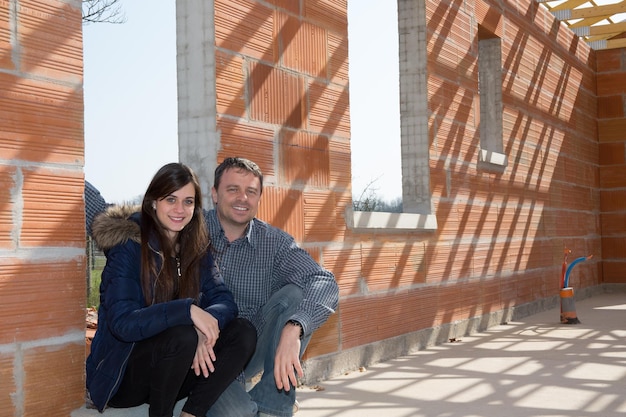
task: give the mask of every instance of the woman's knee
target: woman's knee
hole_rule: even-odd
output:
[[[177,326],[169,328],[162,333],[166,334],[172,338],[179,340],[185,343],[190,343],[196,345],[198,340],[198,336],[197,332],[193,326],[189,325],[185,326]]]
[[[163,342],[173,350],[181,350],[187,353],[195,354],[198,342],[198,336],[197,332],[193,326],[175,326],[168,329],[161,333],[160,337]]]
[[[244,318],[235,318],[228,326],[229,334],[241,344],[249,349],[254,350],[256,346],[257,338],[257,333],[255,328],[250,321]]]

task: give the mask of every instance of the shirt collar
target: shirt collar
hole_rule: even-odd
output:
[[[254,224],[254,217],[249,223],[247,230],[246,237],[247,240],[253,247],[254,245],[252,241],[252,232]]]
[[[209,214],[209,221],[218,227],[222,236],[226,239],[225,233],[218,218],[216,209],[213,209],[208,212]],[[254,246],[252,236],[254,224],[254,217],[249,223],[246,229],[245,236],[246,240],[250,245]],[[237,239],[238,240],[241,238]]]

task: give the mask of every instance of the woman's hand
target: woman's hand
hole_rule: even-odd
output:
[[[216,359],[213,348],[219,336],[219,328],[217,319],[196,305],[192,305],[190,310],[191,318],[198,333],[198,345],[192,366],[197,376],[201,373],[208,378],[209,372],[214,372],[214,367],[213,363]]]
[[[194,373],[198,376],[202,373],[205,378],[209,376],[210,372],[214,372],[214,368],[213,361],[215,360],[215,356],[213,350],[207,348],[207,340],[205,335],[197,329],[198,337],[198,344],[192,365],[192,369],[194,369]]]

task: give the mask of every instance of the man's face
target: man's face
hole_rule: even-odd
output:
[[[234,168],[230,168],[223,173],[217,191],[214,186],[212,189],[212,198],[215,205],[219,219],[223,227],[234,226],[247,226],[248,222],[256,216],[261,195],[260,186],[260,180],[253,174],[242,169]]]

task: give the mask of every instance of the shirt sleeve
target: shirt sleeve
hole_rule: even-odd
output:
[[[280,247],[277,252],[275,260],[275,269],[278,280],[284,284],[290,283],[299,286],[303,291],[303,300],[291,319],[301,322],[305,336],[319,328],[337,308],[339,297],[339,290],[333,273],[320,266],[304,249],[300,248],[292,237],[286,233],[281,232]]]

